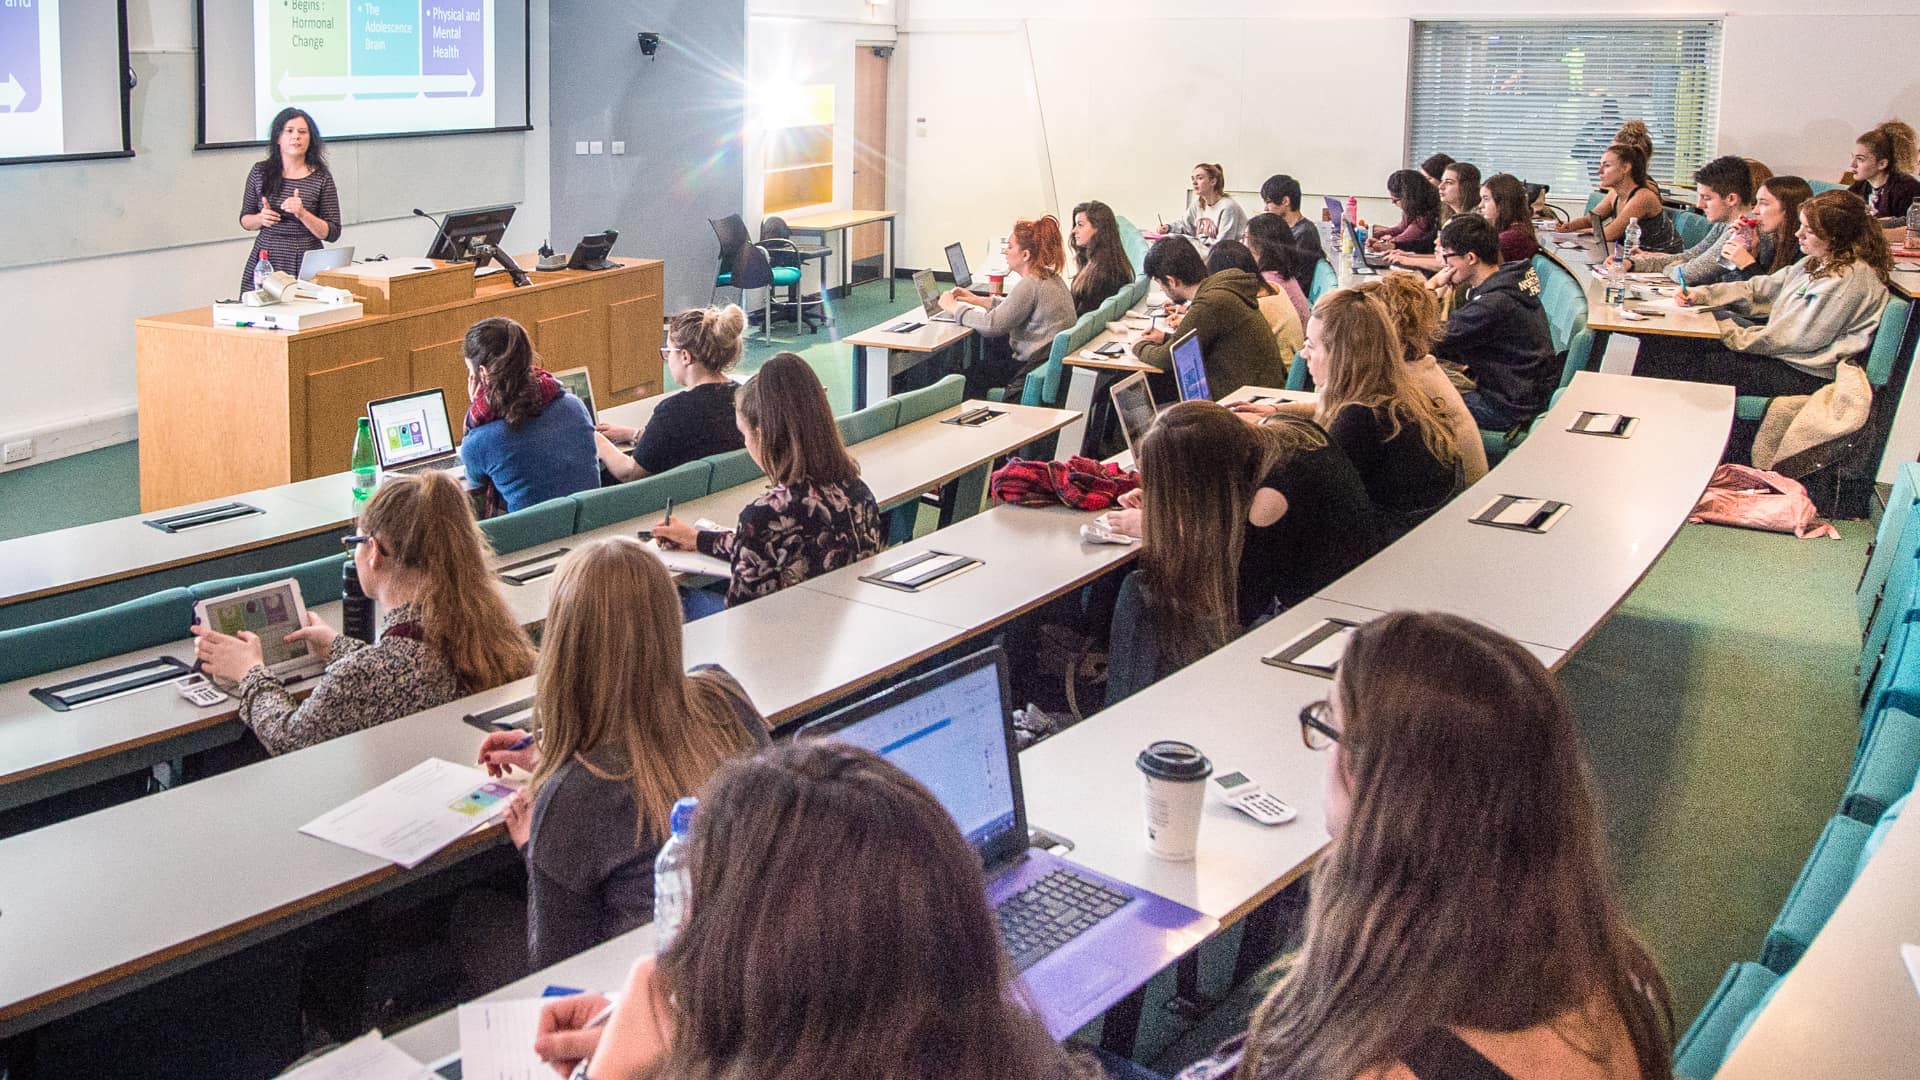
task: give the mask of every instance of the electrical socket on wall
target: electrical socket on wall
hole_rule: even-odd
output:
[[[31,459],[34,452],[32,439],[24,439],[7,443],[0,449],[0,464],[11,464]]]

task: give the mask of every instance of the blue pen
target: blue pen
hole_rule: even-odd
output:
[[[515,743],[510,749],[513,751],[520,751],[530,748],[534,742],[534,737],[529,733]]]
[[[1676,268],[1677,279],[1680,286],[1680,295],[1684,297],[1687,292],[1687,285],[1683,266]]]

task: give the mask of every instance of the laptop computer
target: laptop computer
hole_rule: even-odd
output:
[[[382,472],[415,473],[430,469],[446,469],[459,466],[460,462],[453,439],[443,389],[435,388],[370,402],[367,411],[374,437],[375,450]]]
[[[1196,336],[1197,331],[1190,330],[1174,339],[1170,347],[1170,352],[1176,384],[1182,401],[1214,400],[1204,365],[1201,347]]]
[[[355,248],[349,245],[330,248],[321,248],[310,250],[303,254],[297,275],[300,280],[313,281],[318,273],[347,266],[352,262]]]
[[[589,370],[583,367],[561,371],[551,372],[552,376],[569,392],[582,401],[591,421],[597,422],[597,413]]]
[[[1324,196],[1324,202],[1329,216],[1328,219],[1332,224],[1336,241],[1344,218],[1344,203],[1336,197],[1330,196]]]
[[[972,279],[970,269],[965,256],[962,243],[956,242],[945,247],[945,252],[956,288],[972,290],[977,283]]]
[[[1110,387],[1111,399],[1128,449],[1137,466],[1140,442],[1157,417],[1157,407],[1145,372],[1135,372]]]
[[[937,797],[984,862],[989,902],[995,907],[1008,948],[1051,1035],[1060,1039],[1093,1019],[1197,945],[1218,926],[1217,921],[1163,897],[1075,865],[1049,852],[1031,848],[1008,692],[1005,653],[991,647],[904,683],[805,726],[799,736],[840,740],[873,750],[914,777]]]
[[[933,270],[922,269],[914,272],[912,279],[928,321],[953,323],[958,321],[957,315],[941,311],[938,300],[940,292]]]

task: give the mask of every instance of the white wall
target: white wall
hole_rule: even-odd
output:
[[[1,178],[10,197],[0,198],[0,238],[48,215],[110,215],[120,218],[122,253],[0,270],[0,325],[7,327],[0,360],[10,388],[0,399],[0,441],[35,438],[36,462],[134,437],[135,425],[134,319],[199,306],[235,292],[252,237],[235,227],[232,239],[161,248],[144,239],[140,215],[122,213],[121,200],[133,201],[138,193],[130,188],[104,204],[77,205],[62,185],[87,178],[97,192],[103,176],[129,186],[176,179],[151,175],[162,158],[183,159],[197,169],[208,159],[231,158],[230,192],[183,191],[180,197],[233,202],[237,216],[238,194],[254,151],[190,152],[195,110],[191,5],[185,0],[129,0],[129,34],[133,65],[141,80],[132,97],[134,160],[10,167]],[[534,130],[523,135],[454,136],[448,138],[506,140],[523,153],[507,186],[525,192],[507,243],[531,251],[547,232],[549,217],[547,0],[530,0],[531,120]],[[342,191],[346,223],[342,239],[364,253],[416,254],[431,240],[427,226],[410,218],[360,221],[354,214],[354,192]],[[386,141],[378,152],[347,157],[416,163],[421,206],[440,206],[432,192],[432,164],[443,140]],[[382,186],[403,181],[387,176],[365,178]]]

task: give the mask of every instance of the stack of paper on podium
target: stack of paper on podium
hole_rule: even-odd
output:
[[[260,328],[287,331],[299,331],[359,319],[365,314],[361,303],[332,304],[305,300],[291,300],[278,303],[255,306],[238,303],[215,303],[212,307],[214,324],[219,326]]]

